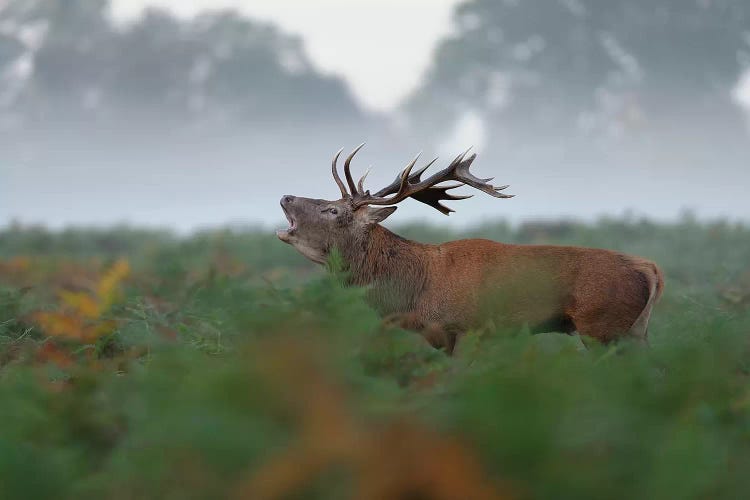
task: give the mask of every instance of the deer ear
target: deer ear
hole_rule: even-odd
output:
[[[391,207],[375,208],[369,207],[365,207],[364,215],[364,219],[366,224],[378,224],[382,222],[397,210],[397,207],[393,206]]]

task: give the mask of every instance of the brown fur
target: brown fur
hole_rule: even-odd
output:
[[[397,318],[403,327],[423,332],[433,346],[452,351],[459,335],[469,329],[482,326],[489,320],[502,327],[513,328],[528,326],[533,332],[558,331],[569,334],[577,332],[605,343],[624,337],[646,342],[651,309],[663,291],[663,276],[655,264],[647,260],[606,250],[575,247],[509,245],[486,240],[461,240],[438,245],[427,245],[406,240],[376,225],[366,239],[341,246],[344,259],[349,265],[352,284],[370,287],[369,299],[382,315]]]

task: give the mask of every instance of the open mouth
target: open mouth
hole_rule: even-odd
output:
[[[276,234],[282,241],[287,242],[297,228],[297,223],[293,216],[282,206],[282,209],[289,223],[289,227],[285,229],[281,229],[277,230]]]

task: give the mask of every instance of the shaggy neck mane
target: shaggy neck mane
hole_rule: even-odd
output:
[[[424,287],[427,274],[425,256],[427,245],[407,240],[395,234],[381,226],[377,225],[369,233],[360,240],[355,240],[346,248],[340,249],[350,274],[350,284],[356,286],[372,286],[370,297],[384,313],[404,312],[413,308],[416,298]]]

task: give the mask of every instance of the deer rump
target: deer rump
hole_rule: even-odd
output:
[[[488,179],[478,178],[469,170],[477,155],[460,154],[444,169],[422,178],[435,160],[416,170],[417,157],[387,186],[373,194],[364,187],[365,175],[355,184],[351,172],[351,162],[361,146],[351,153],[344,163],[345,184],[338,174],[337,163],[342,151],[336,154],[331,165],[333,177],[341,193],[340,200],[313,199],[287,195],[281,198],[281,206],[289,222],[289,228],[277,231],[277,236],[314,262],[324,264],[332,249],[338,248],[353,285],[368,287],[368,297],[373,306],[390,321],[423,334],[432,345],[452,353],[460,334],[491,322],[500,328],[528,327],[532,332],[556,331],[579,334],[606,343],[626,336],[647,344],[647,331],[652,308],[663,291],[663,277],[656,265],[647,260],[611,251],[578,247],[510,245],[486,240],[461,240],[438,245],[429,245],[404,239],[379,224],[397,210],[396,205],[410,198],[425,204],[447,215],[454,211],[441,202],[461,200],[468,197],[452,194],[452,189],[467,186],[499,199],[513,198],[502,192],[509,186],[493,186]]]
[[[460,335],[468,330],[485,326],[489,323],[504,329],[528,328],[532,333],[558,332],[588,336],[605,343],[625,337],[646,344],[651,309],[663,290],[663,278],[655,264],[647,260],[610,251],[575,247],[509,245],[486,240],[462,240],[435,246],[426,245],[415,249],[410,269],[423,269],[423,276],[409,276],[407,269],[400,273],[401,280],[386,279],[372,287],[369,297],[374,306],[387,316],[397,318],[401,327],[421,331],[432,346],[452,352]],[[422,285],[411,293],[412,300],[405,300],[403,278]],[[408,310],[394,311],[397,302]]]

